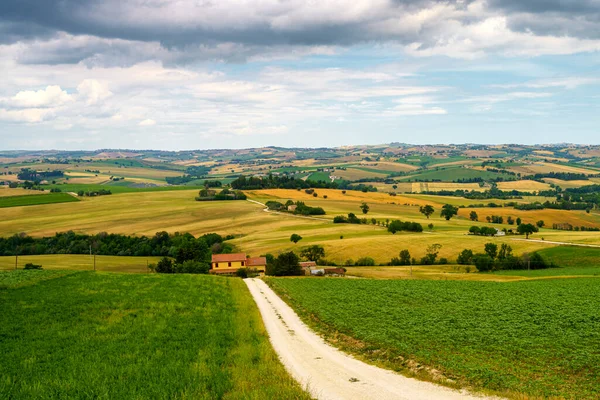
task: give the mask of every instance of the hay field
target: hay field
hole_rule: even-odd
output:
[[[127,193],[83,199],[81,202],[0,209],[0,231],[6,236],[22,232],[35,236],[50,236],[57,232],[72,231],[91,234],[103,232],[144,235],[154,235],[157,231],[188,232],[197,235],[212,232],[238,235],[230,242],[240,250],[256,256],[269,252],[275,254],[283,251],[296,250],[315,243],[325,247],[327,259],[343,264],[349,259],[370,256],[378,263],[386,263],[404,249],[408,249],[413,257],[419,258],[424,256],[427,245],[435,243],[443,244],[439,255],[453,261],[463,248],[481,251],[486,242],[509,243],[517,254],[554,246],[549,243],[519,240],[513,237],[489,238],[465,235],[473,222],[465,218],[471,210],[476,210],[480,217],[480,225],[490,225],[485,222],[486,214],[521,216],[525,222],[535,222],[542,218],[549,226],[554,221],[589,226],[600,225],[600,215],[581,212],[556,210],[527,211],[499,208],[472,209],[466,208],[459,211],[461,217],[446,221],[439,217],[440,206],[455,198],[435,196],[390,196],[384,193],[368,193],[349,191],[344,195],[339,190],[319,189],[317,198],[297,190],[277,190],[247,191],[249,197],[264,202],[270,199],[284,201],[289,199],[305,201],[307,205],[323,207],[328,213],[319,220],[264,212],[262,206],[247,201],[195,202],[196,190]],[[362,216],[359,206],[364,200],[372,207],[366,218],[380,221],[398,219],[418,222],[426,226],[430,223],[434,224],[433,232],[391,234],[383,227],[371,225],[332,224],[331,219],[337,215],[344,215],[350,212]],[[544,230],[531,238],[582,243],[600,243],[600,235],[596,232],[564,232]],[[432,204],[437,210],[429,220],[419,213],[419,205]],[[299,233],[304,238],[295,246],[289,239],[292,233]],[[512,226],[506,225],[494,225],[500,228]],[[455,199],[466,203],[471,200]]]
[[[375,178],[385,178],[389,174],[384,172],[379,173],[379,172],[366,171],[361,169],[348,167],[346,170],[340,170],[336,169],[334,175],[342,178],[343,179],[352,181],[360,179]]]
[[[591,185],[598,184],[598,178],[593,178],[590,180],[578,180],[568,181],[557,179],[549,178],[545,178],[544,181],[548,183],[551,183],[564,189],[575,188]]]
[[[94,264],[93,256],[87,255],[77,255],[56,254],[52,255],[19,256],[18,261],[17,268],[22,269],[26,263],[30,263],[42,265],[44,270],[93,270]],[[115,272],[140,273],[148,273],[147,263],[156,263],[161,257],[140,257],[118,256],[110,256],[96,255],[96,271]],[[15,257],[11,256],[0,256],[0,270],[13,270],[15,267]]]
[[[35,190],[31,190],[20,188],[10,188],[6,186],[0,185],[0,197],[22,196],[25,195],[39,195],[44,193],[44,191]]]
[[[418,167],[411,165],[402,163],[382,161],[372,162],[368,162],[364,161],[359,164],[360,166],[376,170],[396,172],[401,172],[412,171],[418,169]]]
[[[569,223],[575,226],[582,226],[591,227],[600,226],[600,216],[593,213],[588,214],[584,211],[574,211],[549,209],[530,211],[516,210],[512,208],[504,207],[498,208],[466,208],[460,209],[458,215],[463,218],[468,219],[470,212],[473,211],[477,212],[480,222],[485,223],[486,217],[495,215],[499,216],[503,216],[505,221],[509,215],[515,218],[520,217],[524,223],[530,223],[534,224],[541,219],[545,222],[545,226],[552,227],[552,224]],[[517,228],[513,224],[512,228]],[[509,224],[505,227],[511,227]],[[596,235],[600,237],[600,233]]]
[[[514,167],[509,167],[508,169],[514,172],[524,174],[533,174],[542,173],[559,172],[576,173],[590,175],[598,174],[598,170],[594,170],[577,167],[561,165],[552,163],[536,162],[537,163],[530,164]]]
[[[473,191],[483,192],[488,188],[480,187],[478,183],[462,183],[440,182],[414,182],[411,189],[413,193],[419,193],[429,191],[453,191],[458,190]]]
[[[550,190],[551,188],[549,184],[530,180],[521,180],[517,181],[499,182],[497,184],[499,190],[508,191],[512,190],[533,192],[536,191]]]

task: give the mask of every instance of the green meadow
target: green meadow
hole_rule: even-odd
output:
[[[0,197],[0,208],[27,206],[72,202],[76,202],[80,200],[67,193],[47,193],[49,194],[30,195],[14,196]]]
[[[0,272],[0,366],[0,398],[10,399],[86,398],[105,399],[300,399],[309,398],[285,371],[270,345],[258,311],[242,280],[205,276],[177,276],[55,271]]]

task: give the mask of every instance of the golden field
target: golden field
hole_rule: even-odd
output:
[[[419,195],[390,196],[385,193],[368,193],[317,188],[317,198],[302,191],[273,189],[247,192],[249,198],[264,202],[268,200],[301,200],[312,206],[322,206],[328,214],[315,219],[298,217],[288,214],[265,212],[261,205],[246,201],[198,202],[194,200],[196,190],[130,193],[83,199],[79,202],[0,209],[0,231],[6,236],[22,232],[35,236],[47,236],[70,230],[93,234],[101,232],[142,235],[152,235],[158,231],[187,232],[197,235],[212,232],[237,235],[231,241],[238,249],[254,256],[291,250],[298,250],[308,245],[317,244],[324,246],[327,259],[340,264],[362,257],[372,257],[379,263],[385,263],[405,248],[416,258],[424,256],[427,246],[436,243],[443,245],[439,255],[453,261],[462,249],[469,248],[475,251],[482,251],[484,244],[491,241],[510,244],[517,254],[549,247],[553,244],[510,236],[494,238],[478,237],[466,234],[471,224],[487,225],[485,215],[521,216],[526,223],[543,219],[548,226],[554,222],[569,222],[575,225],[600,226],[600,215],[593,213],[555,210],[521,211],[505,208],[460,209],[458,218],[446,221],[438,216],[441,206],[449,201],[469,203],[466,199]],[[372,208],[365,218],[381,221],[397,219],[419,222],[425,227],[425,233],[399,233],[392,235],[383,227],[371,225],[332,224],[333,217],[353,212],[362,217],[359,207],[364,200]],[[532,238],[579,243],[600,244],[600,232],[566,232],[543,229]],[[437,210],[429,220],[419,213],[419,206],[431,203]],[[471,210],[477,211],[482,222],[474,223],[467,218]],[[304,237],[297,245],[288,239],[293,232]],[[493,226],[500,228],[516,228],[505,224]],[[434,225],[433,230],[426,228],[430,222]]]

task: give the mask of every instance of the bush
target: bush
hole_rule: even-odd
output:
[[[485,254],[478,253],[473,256],[473,262],[474,264],[480,272],[487,272],[492,270],[494,266],[494,262],[493,260],[489,255]]]
[[[357,260],[354,265],[357,266],[375,266],[375,261],[373,258],[369,257],[362,257]]]
[[[269,275],[278,276],[296,276],[303,275],[303,271],[299,264],[299,259],[297,255],[293,252],[281,253],[276,259],[275,259],[267,264],[267,269],[266,273]]]
[[[43,270],[42,265],[39,265],[31,263],[26,263],[24,267],[25,270]]]
[[[172,260],[168,257],[164,257],[157,263],[155,271],[158,273],[173,273],[175,272]]]
[[[464,249],[459,255],[457,258],[457,263],[463,265],[471,264],[474,255],[472,250],[468,249]]]
[[[414,222],[403,222],[399,220],[394,220],[388,224],[388,232],[394,234],[399,231],[422,232],[423,228],[421,224]]]
[[[178,273],[201,274],[207,274],[210,268],[209,264],[197,261],[191,260],[187,260],[182,263],[175,266],[175,272]]]
[[[441,265],[445,265],[448,264],[448,259],[446,258],[440,258],[439,260],[439,264]]]
[[[246,268],[239,268],[236,272],[236,276],[244,279],[248,277],[248,272]]]

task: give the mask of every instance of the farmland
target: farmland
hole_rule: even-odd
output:
[[[0,302],[12,306],[0,308],[0,334],[2,338],[0,356],[0,393],[7,398],[185,398],[276,399],[309,398],[286,372],[269,344],[259,313],[241,280],[224,279],[208,276],[173,276],[51,271],[0,272]]]
[[[30,263],[43,266],[44,270],[87,270],[89,271],[94,269],[94,258],[89,255],[57,254],[49,255],[33,255],[19,256],[17,260],[18,263],[17,268],[22,269],[25,264]],[[118,256],[109,256],[97,255],[95,258],[96,271],[115,272],[144,273],[150,272],[147,267],[149,263],[156,263],[160,257],[140,257]],[[0,271],[5,270],[11,270],[15,268],[15,257],[9,256],[0,256]]]
[[[516,398],[530,397],[597,398],[600,394],[597,379],[600,363],[600,355],[597,351],[600,328],[597,312],[600,300],[595,294],[600,290],[600,279],[548,280],[506,283],[489,282],[311,279],[269,278],[268,283],[299,311],[304,320],[339,347],[369,361],[412,375]]]
[[[76,202],[80,200],[67,193],[50,193],[46,194],[40,194],[34,195],[30,194],[19,196],[8,196],[0,197],[0,208],[4,208],[50,204],[63,203]]]

